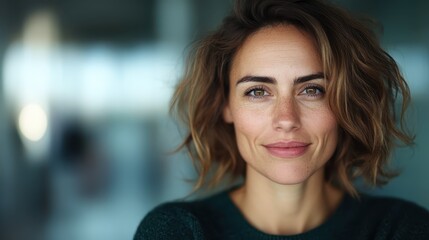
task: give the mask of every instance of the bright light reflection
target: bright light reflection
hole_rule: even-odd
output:
[[[18,123],[21,134],[31,141],[39,141],[45,135],[47,128],[48,123],[47,118],[47,114],[41,106],[35,104],[31,104],[24,107],[19,114],[19,118]]]

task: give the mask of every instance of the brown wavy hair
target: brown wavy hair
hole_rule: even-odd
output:
[[[413,139],[404,128],[404,114],[410,99],[409,89],[393,58],[381,48],[375,34],[367,25],[344,10],[320,0],[238,0],[231,14],[225,18],[220,27],[214,32],[198,42],[189,57],[184,77],[177,87],[172,100],[171,110],[185,125],[189,131],[179,149],[186,147],[199,174],[195,187],[199,189],[209,186],[215,186],[227,176],[234,178],[245,176],[245,163],[238,150],[233,125],[224,122],[222,115],[229,93],[229,76],[232,60],[248,36],[262,28],[282,24],[291,24],[308,33],[314,40],[321,59],[325,75],[330,79],[327,91],[330,107],[339,125],[339,140],[335,153],[325,167],[327,180],[353,195],[358,196],[352,180],[361,177],[373,186],[383,185],[395,174],[386,168],[393,147],[398,143],[412,144]],[[402,102],[398,120],[395,113],[395,104],[398,100]]]

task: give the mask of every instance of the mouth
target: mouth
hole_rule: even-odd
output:
[[[281,158],[293,158],[301,156],[307,152],[311,143],[308,143],[296,141],[290,141],[288,142],[278,142],[270,144],[264,145],[263,145],[271,155]]]

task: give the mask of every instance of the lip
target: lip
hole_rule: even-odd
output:
[[[293,158],[301,156],[307,152],[311,143],[302,142],[296,141],[290,141],[286,142],[277,142],[269,144],[263,145],[271,155],[281,158]]]

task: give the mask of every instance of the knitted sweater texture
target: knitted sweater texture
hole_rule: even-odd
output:
[[[248,223],[240,211],[231,200],[226,190],[206,199],[190,202],[173,202],[160,205],[146,215],[140,224],[133,240],[182,240],[193,239],[198,240],[209,239],[235,240],[239,239],[284,240],[315,240],[356,239],[363,240],[368,239],[380,240],[384,239],[395,240],[405,239],[420,240],[429,240],[429,211],[413,203],[391,197],[376,197],[362,194],[359,201],[346,194],[338,208],[322,225],[301,234],[285,236],[267,234],[255,228]]]

